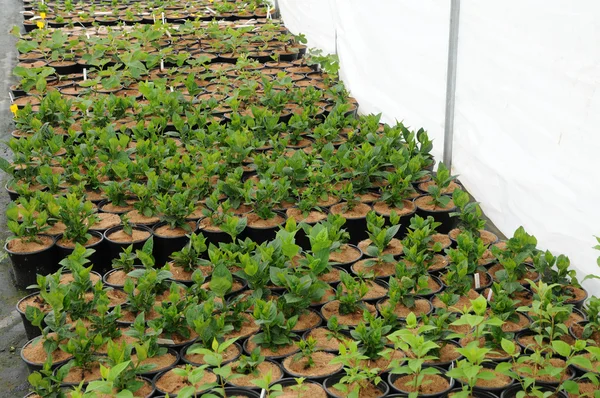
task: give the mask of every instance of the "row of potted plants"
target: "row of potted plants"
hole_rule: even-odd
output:
[[[50,28],[58,28],[79,26],[90,27],[95,25],[112,26],[122,23],[128,25],[153,23],[157,20],[172,23],[179,23],[189,20],[204,20],[209,21],[215,18],[222,20],[247,20],[255,18],[267,18],[274,10],[271,2],[260,0],[251,0],[243,2],[218,1],[190,1],[183,3],[179,1],[163,1],[141,2],[115,1],[76,2],[68,0],[64,1],[24,1],[24,24],[26,32],[36,29],[36,20],[30,19],[44,12]]]
[[[319,397],[442,396],[465,397],[594,396],[597,385],[600,302],[582,289],[567,258],[538,250],[536,239],[520,228],[505,242],[486,230],[481,211],[442,163],[433,173],[432,144],[425,131],[381,124],[378,115],[357,116],[357,104],[337,78],[337,60],[314,51],[305,58],[304,37],[291,35],[277,20],[263,19],[263,2],[157,2],[84,6],[66,3],[26,3],[36,16],[35,27],[18,42],[20,83],[12,87],[16,129],[9,144],[14,155],[13,162],[0,161],[1,168],[12,176],[6,188],[14,201],[6,211],[14,238],[6,243],[19,284],[35,290],[17,305],[30,341],[20,351],[29,368],[33,397],[260,396]],[[204,22],[205,9],[217,19]],[[111,26],[119,21],[131,26]]]
[[[354,389],[361,396],[385,396],[389,388],[405,393],[445,395],[458,379],[462,392],[453,392],[458,396],[490,396],[480,391],[502,391],[508,397],[523,388],[536,397],[544,391],[564,391],[575,396],[593,396],[598,354],[598,299],[592,297],[584,313],[573,308],[563,286],[554,282],[561,260],[535,250],[528,251],[541,274],[539,281],[526,280],[514,289],[529,292],[529,303],[513,299],[509,293],[512,281],[502,278],[480,296],[472,285],[476,275],[465,270],[468,282],[458,291],[455,283],[440,286],[435,296],[425,279],[432,276],[409,274],[408,260],[399,260],[396,274],[384,280],[369,270],[378,260],[365,263],[366,270],[356,274],[356,263],[332,268],[331,256],[340,243],[330,239],[339,235],[334,219],[307,228],[311,249],[303,251],[295,244],[293,223],[279,231],[275,240],[261,244],[237,239],[235,229],[231,231],[233,242],[207,246],[203,234],[193,234],[187,247],[172,255],[173,261],[159,269],[154,268],[151,239],[134,254],[131,246],[113,263],[117,267],[102,278],[85,265],[92,252],[80,246],[61,264],[65,267],[49,277],[38,276],[38,292],[19,303],[19,309],[32,326],[43,327],[41,337],[35,338],[22,349],[22,356],[33,370],[60,368],[53,376],[52,388],[80,383],[79,387],[93,391],[98,384],[123,389],[132,378],[154,377],[150,388],[176,395],[183,387],[195,394],[215,387],[218,379],[221,387],[267,388],[275,379],[251,382],[269,368],[281,376],[301,377],[319,383],[332,396],[348,396]],[[142,343],[156,348],[149,357],[164,365],[164,355],[171,359],[170,366],[145,368],[130,358]],[[416,218],[403,244],[407,253],[412,239],[430,228]],[[121,379],[107,380],[100,366],[130,368]],[[459,235],[458,247],[447,251],[453,262],[465,252],[464,239],[473,235],[465,231]],[[499,256],[516,258],[527,251],[514,252],[519,230]],[[462,272],[466,262],[458,259],[438,281]],[[240,373],[235,366],[247,361],[255,364]],[[49,379],[35,375],[45,387]],[[175,366],[180,359],[187,365]]]

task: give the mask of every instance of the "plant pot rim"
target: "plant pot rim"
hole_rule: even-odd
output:
[[[131,228],[140,231],[148,232],[150,234],[149,237],[130,242],[120,242],[114,241],[109,238],[109,235],[113,233],[123,229],[123,225],[119,225],[117,226],[111,227],[104,231],[103,235],[105,240],[111,243],[115,244],[128,246],[137,243],[144,242],[149,239],[153,236],[153,231],[146,226],[142,225],[132,225]]]
[[[93,230],[90,230],[87,232],[100,238],[101,239],[97,242],[93,244],[84,246],[86,248],[94,248],[104,242],[104,236],[101,232]],[[56,236],[56,246],[60,247],[61,249],[74,250],[74,248],[67,247],[62,245],[59,243],[62,239],[64,234],[60,234]]]
[[[55,236],[44,234],[39,234],[38,236],[42,237],[46,237],[52,240],[52,244],[50,246],[31,252],[15,252],[9,249],[8,246],[9,242],[15,239],[8,240],[6,241],[4,246],[4,250],[11,255],[23,256],[24,255],[31,255],[41,253],[45,251],[50,250],[56,245],[58,240]],[[21,239],[17,237],[16,239]]]
[[[438,369],[441,373],[438,375],[444,378],[449,381],[449,386],[446,390],[442,391],[432,394],[419,394],[418,397],[421,398],[431,398],[443,396],[454,388],[455,382],[453,378],[446,376],[444,369],[437,366],[429,366]],[[408,395],[409,392],[401,390],[393,384],[392,380],[406,375],[402,375],[394,374],[390,373],[387,379],[390,389],[398,393]]]

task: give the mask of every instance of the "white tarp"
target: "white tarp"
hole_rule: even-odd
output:
[[[581,274],[600,273],[595,260],[600,253],[591,249],[600,231],[600,179],[594,175],[600,168],[600,67],[600,3],[594,0],[567,2],[560,0],[509,0],[502,2],[462,1],[459,36],[457,94],[453,170],[498,227],[509,237],[520,224],[539,239],[539,247],[568,255]],[[403,120],[405,124],[414,128],[424,127],[435,140],[434,153],[439,159],[442,151],[450,2],[427,0],[279,0],[284,22],[294,33],[305,32],[310,44],[331,53],[337,47],[341,65],[341,76],[365,113],[383,113],[385,121]]]

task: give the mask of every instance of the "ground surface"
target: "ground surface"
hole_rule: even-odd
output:
[[[14,288],[10,270],[10,261],[6,259],[0,263],[0,398],[21,398],[28,393],[27,370],[19,355],[20,348],[26,341],[24,330],[19,315],[15,309],[15,304],[25,293]],[[0,0],[0,142],[0,156],[9,157],[9,151],[4,143],[9,139],[12,128],[12,119],[9,109],[9,102],[8,90],[13,81],[11,72],[16,62],[15,38],[8,33],[12,26],[22,24],[22,18],[20,12],[22,8],[22,2],[18,0]],[[0,236],[3,245],[7,236],[6,223],[4,211],[9,199],[5,189],[0,189]],[[6,181],[6,175],[0,172],[0,183],[3,188]]]

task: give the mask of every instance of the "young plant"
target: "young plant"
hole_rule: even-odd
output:
[[[369,358],[361,352],[358,346],[358,342],[348,340],[339,345],[339,355],[331,360],[331,364],[343,364],[345,375],[333,387],[343,393],[350,398],[358,398],[360,393],[370,386],[376,386],[382,381],[379,368],[372,368],[364,364]]]
[[[292,331],[297,322],[298,317],[294,316],[286,320],[283,312],[279,311],[275,302],[256,299],[254,306],[253,315],[256,324],[260,325],[261,331],[253,337],[252,341],[259,346],[268,348],[275,351],[280,347],[289,345],[293,343],[296,336]]]
[[[181,250],[172,254],[171,257],[173,259],[172,263],[177,266],[182,268],[187,272],[193,272],[200,265],[205,265],[207,262],[200,257],[207,251],[206,239],[202,233],[190,234],[190,242]]]
[[[57,199],[60,208],[59,213],[59,219],[65,224],[66,229],[63,235],[63,239],[74,243],[78,243],[84,246],[92,237],[89,231],[89,227],[99,220],[95,212],[92,202],[79,199],[75,194],[67,194],[65,197],[61,197]]]
[[[317,351],[317,341],[310,335],[306,340],[302,340],[298,341],[297,345],[300,350],[294,357],[294,361],[298,361],[302,359],[306,359],[305,369],[307,369],[315,366],[313,358],[314,353]]]
[[[355,329],[350,331],[350,334],[355,341],[359,342],[361,353],[373,360],[380,358],[387,342],[386,336],[392,329],[392,325],[386,325],[384,318],[377,318],[372,314],[365,312],[363,316],[363,321],[360,322]]]
[[[335,296],[336,300],[339,300],[339,311],[341,315],[354,314],[366,308],[364,303],[362,300],[368,291],[369,290],[368,286],[365,282],[357,280],[347,273],[340,273],[341,283],[337,286]]]
[[[228,382],[240,376],[233,373],[232,368],[230,364],[223,364],[224,360],[224,354],[231,345],[235,343],[236,339],[231,339],[219,344],[219,343],[215,338],[211,344],[211,349],[203,348],[198,348],[193,346],[187,351],[192,354],[199,354],[203,355],[204,361],[210,366],[213,373],[218,376],[219,384],[218,388],[213,388],[212,392],[216,392],[226,398],[226,392],[225,388]]]

